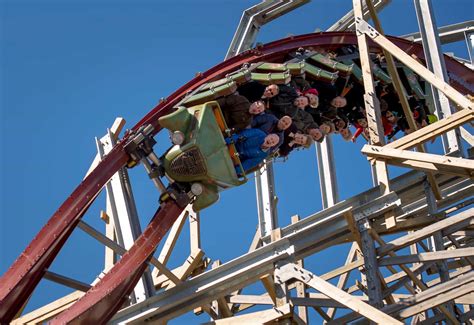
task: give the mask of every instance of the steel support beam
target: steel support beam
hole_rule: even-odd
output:
[[[336,172],[333,149],[333,145],[331,136],[326,136],[322,143],[315,143],[317,160],[320,185],[322,199],[322,203],[323,209],[328,208],[336,204],[339,200]]]
[[[425,54],[425,58],[428,69],[434,73],[439,78],[445,82],[449,81],[443,54],[441,50],[440,40],[437,32],[438,30],[433,11],[431,0],[414,0],[415,7],[421,36]],[[447,97],[441,92],[433,86],[431,86],[436,113],[439,119],[452,115],[452,110]],[[458,151],[462,156],[462,150],[459,138],[459,131],[451,131],[442,136],[445,154],[450,154]]]
[[[311,0],[263,0],[262,2],[249,8],[243,12],[242,16],[227,53],[225,59],[232,57],[252,47],[253,46],[260,28],[267,23],[303,5],[309,2]]]
[[[474,27],[470,30],[465,32],[465,37],[467,45],[467,47],[471,64],[473,64],[474,66]]]
[[[328,31],[336,31],[355,30],[355,23],[354,10],[351,10],[345,15],[341,18],[335,23],[326,30]],[[374,0],[374,6],[377,11],[378,12],[391,3],[391,0]],[[363,12],[363,17],[366,21],[370,16],[369,10],[364,3]]]
[[[259,223],[260,236],[263,237],[271,234],[272,230],[277,228],[278,226],[277,200],[275,188],[274,173],[272,161],[266,161],[263,167],[255,173],[257,208]]]
[[[112,177],[110,181],[106,186],[107,200],[107,215],[112,217],[118,244],[128,250],[132,247],[135,241],[141,233],[141,228],[131,186],[129,179],[128,172],[125,168],[120,168]],[[132,300],[133,303],[142,301],[154,294],[154,288],[150,272],[147,269],[135,288]],[[98,153],[99,153],[100,160],[112,150],[116,143],[116,139],[111,131],[107,129],[107,135],[100,140],[96,139]]]
[[[439,38],[441,44],[445,44],[462,41],[465,39],[465,33],[470,33],[474,32],[474,21],[472,20],[463,22],[444,26],[437,28],[437,34]],[[420,32],[416,32],[414,33],[406,34],[399,37],[419,43],[423,41]]]

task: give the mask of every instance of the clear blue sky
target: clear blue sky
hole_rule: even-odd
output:
[[[0,5],[0,78],[1,118],[0,273],[4,273],[83,177],[95,155],[94,137],[101,137],[117,116],[125,117],[128,127],[132,126],[163,98],[192,78],[196,72],[203,71],[222,61],[244,9],[254,5],[257,1],[206,0],[202,1],[102,0],[1,0]],[[225,262],[246,252],[256,229],[255,189],[253,181],[245,186],[224,193],[220,202],[202,213],[202,246],[208,257]],[[276,164],[280,225],[286,226],[294,213],[304,217],[319,210],[321,206],[314,148],[292,154],[288,162]],[[258,41],[263,43],[287,36],[311,32],[318,28],[324,30],[351,8],[351,1],[315,0],[262,28]],[[80,231],[76,230],[50,270],[90,283],[101,271],[103,248]],[[372,186],[368,162],[359,152],[363,142],[361,137],[356,144],[344,143],[337,138],[335,142],[338,178],[341,198],[347,198]],[[412,0],[395,0],[380,16],[387,34],[400,35],[418,30]],[[158,195],[141,166],[131,171],[133,185],[143,228],[157,206]],[[469,0],[434,0],[438,26],[473,19],[473,2]],[[65,294],[71,290],[43,280],[26,309],[31,310]],[[318,274],[330,269],[345,259],[343,248],[337,248],[308,260],[307,267]],[[173,267],[181,264],[188,253],[187,227],[169,265]],[[84,217],[86,221],[102,229],[97,212],[105,206],[103,195]],[[192,315],[180,318],[170,323],[179,324],[205,322],[207,316],[197,318]],[[463,43],[447,47],[462,57],[468,56]],[[159,137],[156,151],[161,152],[170,145],[165,137]],[[392,176],[401,173],[393,170]]]

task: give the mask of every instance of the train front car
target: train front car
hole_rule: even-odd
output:
[[[237,176],[235,167],[240,165],[240,161],[233,145],[227,145],[224,139],[227,127],[218,103],[213,101],[189,107],[180,107],[174,112],[159,119],[160,126],[170,130],[173,145],[161,158],[162,167],[168,178],[177,186],[193,193],[196,197],[193,203],[193,210],[199,211],[209,206],[217,201],[219,197],[219,191],[225,189],[240,185],[246,182],[246,178]]]

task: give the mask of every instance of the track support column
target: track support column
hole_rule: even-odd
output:
[[[444,57],[441,51],[441,47],[439,37],[437,33],[438,29],[435,19],[433,10],[431,0],[414,0],[415,7],[426,60],[428,69],[445,82],[449,81],[447,74]],[[436,112],[439,119],[452,115],[452,110],[448,98],[434,86],[431,86]],[[442,136],[444,150],[446,154],[458,152],[462,155],[459,131],[453,130]]]

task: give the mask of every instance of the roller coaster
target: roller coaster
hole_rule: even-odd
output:
[[[0,323],[20,322],[19,313],[74,230],[81,225],[81,218],[113,176],[121,170],[142,164],[160,193],[160,204],[148,225],[122,257],[104,276],[59,313],[44,318],[53,324],[74,323],[138,323],[146,321],[166,321],[197,307],[208,313],[216,323],[233,322],[252,323],[252,316],[257,323],[280,322],[307,323],[305,306],[312,306],[329,323],[346,323],[363,317],[378,323],[399,323],[408,318],[443,320],[454,323],[468,322],[473,310],[460,311],[459,306],[473,305],[472,240],[472,197],[474,166],[468,158],[425,157],[426,153],[407,150],[474,120],[474,104],[465,96],[473,94],[474,75],[471,68],[449,56],[444,57],[450,83],[445,83],[421,64],[428,61],[421,44],[402,38],[387,36],[367,24],[355,5],[357,31],[321,32],[289,37],[244,51],[201,73],[163,100],[120,138],[62,204],[0,280]],[[336,204],[313,215],[259,238],[253,251],[228,263],[184,281],[153,260],[158,244],[187,210],[200,211],[217,202],[220,191],[242,185],[247,181],[245,173],[237,174],[241,162],[234,146],[224,141],[229,131],[216,99],[235,92],[237,87],[252,80],[266,84],[277,83],[285,84],[302,73],[309,77],[330,82],[343,73],[364,85],[368,115],[375,114],[370,123],[369,145],[363,149],[378,173],[378,186],[353,198]],[[457,112],[409,135],[386,145],[380,141],[380,112],[370,97],[371,81],[367,74],[383,82],[392,82],[397,76],[376,66],[367,66],[371,56],[392,54],[408,73],[416,73],[445,94],[459,108]],[[300,260],[333,245],[354,242],[347,265],[322,276],[317,276],[304,269]],[[135,304],[130,304],[130,295],[151,264],[160,267],[159,271],[172,285]],[[414,244],[430,236],[437,237],[443,246],[442,252],[436,251],[409,255],[405,261],[398,261],[394,251]],[[417,170],[384,183],[382,166],[392,163]],[[171,133],[172,146],[162,154],[155,153],[155,136],[166,129]],[[246,298],[238,293],[245,286],[259,280],[264,282],[267,294]],[[329,59],[320,53],[336,52],[344,48],[358,48],[356,61]],[[349,271],[363,267],[364,283],[358,283],[358,288],[343,288]],[[422,271],[443,274],[438,286],[419,278]],[[268,310],[246,315],[239,312],[259,303],[274,306]],[[334,308],[347,308],[353,311],[333,321]],[[406,235],[386,243],[381,236],[406,232]],[[376,269],[382,266],[391,269],[393,279],[384,276]],[[296,60],[290,55],[303,49],[308,54]],[[394,293],[400,287],[406,287],[409,294],[398,296]],[[419,87],[407,76],[408,84],[415,93]],[[350,290],[366,293],[365,298],[352,296]],[[305,287],[312,287],[321,293],[305,293]],[[327,281],[338,276],[338,287]],[[402,265],[401,273],[393,269],[394,264]],[[297,296],[290,296],[292,288],[298,291]],[[416,302],[427,302],[424,310]],[[447,299],[434,300],[444,293]],[[452,254],[443,247],[454,247]],[[411,269],[405,263],[417,263]],[[452,241],[444,245],[443,237]]]

